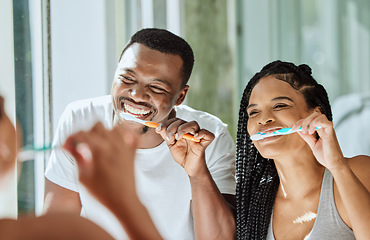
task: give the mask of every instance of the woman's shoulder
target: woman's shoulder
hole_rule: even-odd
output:
[[[360,181],[369,189],[370,187],[370,178],[369,180],[370,172],[370,156],[364,155],[360,155],[349,158],[346,158],[348,164],[353,172]]]
[[[353,170],[357,170],[362,171],[362,170],[366,171],[370,171],[370,156],[364,155],[359,155],[349,158],[345,158],[348,164],[351,168]]]

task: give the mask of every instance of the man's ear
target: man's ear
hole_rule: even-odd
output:
[[[179,105],[184,101],[188,91],[189,87],[188,85],[185,85],[183,89],[180,92],[176,100],[175,105],[177,106]]]

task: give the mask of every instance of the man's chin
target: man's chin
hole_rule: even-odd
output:
[[[121,125],[123,123],[131,129],[139,134],[145,134],[149,131],[149,127],[132,121],[128,121],[121,119],[117,121],[116,122],[117,125]]]
[[[149,130],[149,127],[148,126],[144,126],[142,129],[142,134],[146,134]]]

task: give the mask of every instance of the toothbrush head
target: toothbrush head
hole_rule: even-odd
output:
[[[130,121],[132,121],[140,123],[144,125],[145,125],[146,121],[139,119],[135,117],[130,114],[123,112],[122,111],[119,115],[124,119]]]
[[[251,136],[250,135],[250,139],[253,141],[256,141],[261,140],[267,137],[265,133],[260,133],[260,132],[255,134]]]

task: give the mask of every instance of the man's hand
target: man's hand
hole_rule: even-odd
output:
[[[178,118],[174,118],[162,122],[156,130],[162,137],[166,142],[175,161],[184,168],[186,172],[190,177],[197,176],[205,172],[203,171],[208,171],[205,160],[205,150],[208,146],[214,139],[214,134],[205,129],[201,129],[196,121],[188,122]],[[194,142],[183,138],[183,135],[187,133],[193,135],[195,139],[199,139],[201,142]]]

